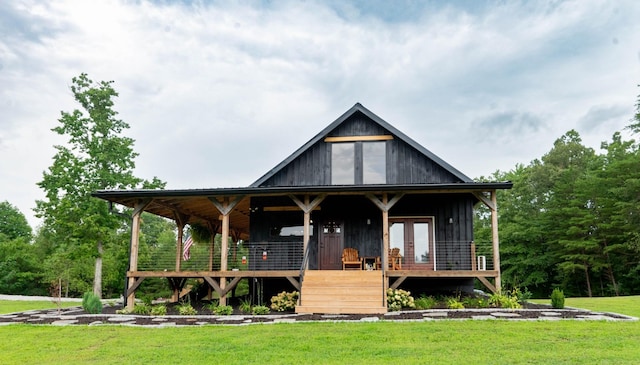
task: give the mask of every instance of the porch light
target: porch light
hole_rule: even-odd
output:
[[[453,219],[454,218],[450,217],[448,222],[450,223],[448,224],[453,224]]]

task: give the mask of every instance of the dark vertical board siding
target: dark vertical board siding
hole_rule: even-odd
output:
[[[474,197],[468,194],[446,194],[442,195],[408,195],[402,198],[390,211],[390,216],[435,216],[436,264],[438,269],[470,269],[470,244],[473,239],[473,207]],[[453,223],[449,224],[449,218],[453,218]]]

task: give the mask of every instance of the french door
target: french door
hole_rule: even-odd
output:
[[[402,269],[434,270],[435,266],[435,252],[434,230],[433,217],[410,217],[408,218],[400,217],[389,218],[389,229],[390,249],[399,248],[402,259]]]

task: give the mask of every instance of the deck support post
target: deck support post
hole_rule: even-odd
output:
[[[151,199],[140,200],[135,207],[132,215],[131,238],[130,247],[129,270],[131,272],[137,271],[139,246],[139,239],[141,215],[145,208],[151,203]],[[132,311],[135,303],[135,285],[137,278],[133,277],[129,277],[127,281],[127,290],[125,298],[125,304],[128,310]],[[133,288],[130,293],[129,292],[129,288]]]

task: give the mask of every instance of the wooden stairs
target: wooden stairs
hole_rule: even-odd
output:
[[[352,314],[377,314],[386,313],[387,309],[384,304],[384,283],[382,271],[353,271],[327,270],[323,271],[307,270],[304,277],[301,290],[301,302],[296,307],[296,313]]]

